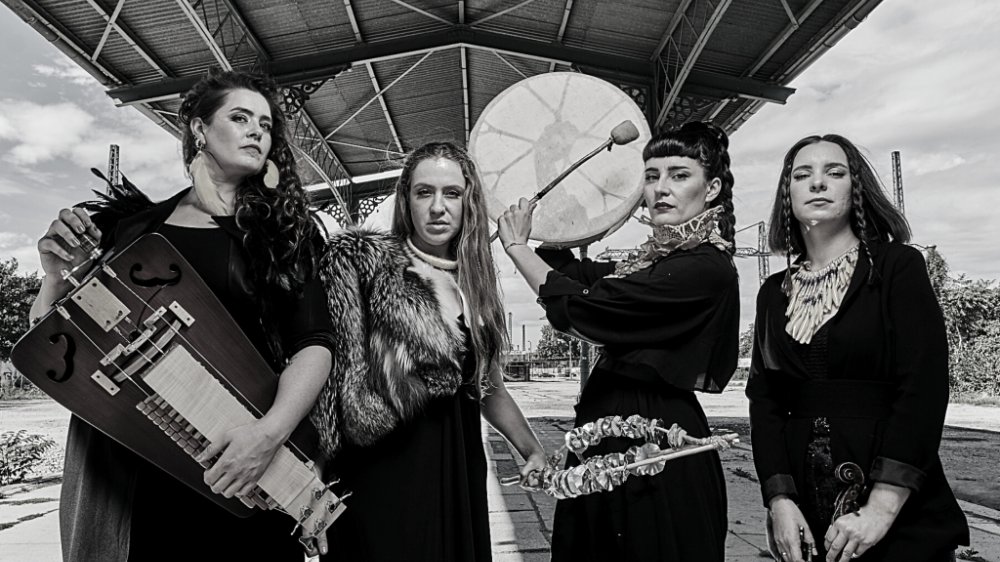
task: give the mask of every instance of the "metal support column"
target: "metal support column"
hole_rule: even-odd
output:
[[[680,92],[702,51],[733,0],[685,0],[677,10],[651,59],[654,62],[658,88],[657,95],[660,99],[659,112],[653,124],[654,129],[660,128],[666,124],[675,104],[679,100]]]
[[[589,377],[590,369],[590,365],[591,345],[587,342],[581,340],[580,342],[581,352],[579,361],[580,375],[580,387],[582,391]],[[588,246],[584,245],[579,248],[580,260],[585,260],[588,256]]]

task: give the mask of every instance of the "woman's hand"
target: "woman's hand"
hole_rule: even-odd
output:
[[[827,531],[825,538],[825,544],[828,550],[826,562],[848,561],[861,555],[884,537],[896,516],[866,505],[857,512],[845,514],[836,520]]]
[[[531,202],[527,199],[522,197],[517,204],[513,205],[499,217],[498,222],[499,237],[505,250],[514,245],[526,245],[527,241],[532,229],[532,218],[537,202]]]
[[[47,277],[57,278],[59,273],[63,270],[70,270],[77,265],[83,262],[88,254],[80,249],[81,243],[80,236],[86,234],[100,241],[101,234],[85,210],[75,208],[61,210],[57,219],[52,222],[44,235],[37,243],[37,247],[43,271]]]
[[[247,495],[252,491],[272,460],[278,449],[285,442],[272,430],[262,418],[231,429],[199,455],[196,460],[201,463],[208,461],[221,453],[219,458],[204,474],[204,481],[216,493],[228,498]]]
[[[520,474],[521,475],[520,486],[531,489],[538,489],[541,485],[541,475],[547,465],[547,461],[546,456],[543,450],[539,450],[529,455],[521,469]]]
[[[826,558],[827,562],[845,562],[854,557],[860,556],[882,539],[887,533],[910,493],[909,489],[876,481],[865,505],[855,513],[848,513],[835,520],[827,531],[824,540],[828,553]]]
[[[52,222],[46,232],[38,241],[37,247],[44,276],[38,292],[28,315],[33,323],[50,311],[53,303],[63,298],[73,287],[61,277],[62,270],[71,270],[86,260],[88,252],[82,250],[80,237],[86,234],[99,241],[101,233],[84,210],[75,208],[61,210],[57,219]]]
[[[686,442],[685,438],[687,434],[686,430],[682,429],[678,424],[674,423],[667,432],[667,441],[669,446],[674,449],[678,449],[684,446]]]
[[[307,556],[310,560],[316,556],[328,554],[329,550],[328,541],[325,531],[313,537],[316,539],[313,543],[305,545],[305,551]]]
[[[807,552],[816,555],[815,542],[804,516],[796,504],[788,496],[780,495],[771,500],[770,507],[772,522],[772,534],[783,562],[804,562],[802,539],[803,535]]]

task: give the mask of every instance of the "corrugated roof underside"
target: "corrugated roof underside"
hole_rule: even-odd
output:
[[[648,61],[665,33],[679,1],[669,1],[657,2],[628,0],[620,2],[578,2],[574,4],[564,41],[567,46],[595,50],[599,52]]]
[[[326,50],[352,47],[356,42],[343,2],[275,2],[264,0],[244,0],[239,3],[247,23],[271,58],[287,58],[310,54]]]
[[[352,175],[382,171],[398,164],[397,144],[392,131],[394,125],[404,151],[430,140],[452,140],[464,145],[466,132],[460,48],[446,48],[433,53],[413,69],[424,53],[388,58],[371,64],[379,88],[384,88],[413,68],[384,94],[384,110],[366,67],[362,63],[326,83],[305,105],[323,136],[333,132],[331,146]],[[277,60],[388,42],[441,34],[459,22],[459,4],[451,0],[406,0],[425,14],[387,0],[356,0],[276,2],[265,0],[230,0],[269,58]],[[559,35],[567,0],[536,0],[495,17],[491,16],[520,3],[491,0],[465,0],[464,22],[472,30],[550,45],[565,46],[644,63],[649,61],[682,0],[575,0],[561,39]],[[111,32],[97,62],[129,84],[151,84],[167,77],[196,76],[217,62],[208,46],[175,1],[144,2],[125,2],[118,21],[162,68],[158,70],[116,31]],[[746,76],[754,63],[790,23],[778,0],[734,0],[695,63],[695,70],[733,77]],[[494,96],[521,79],[551,70],[549,61],[481,48],[466,48],[469,124],[472,128]],[[752,77],[784,84],[788,68],[802,59],[842,13],[861,0],[824,0]],[[47,17],[86,53],[93,53],[105,29],[106,17],[84,0],[34,0]],[[706,117],[716,109],[715,121],[737,129],[753,102],[742,98],[719,106],[718,99],[695,96],[685,90],[667,120],[671,123]],[[257,55],[246,42],[234,54],[231,19],[220,42],[237,64],[247,64]],[[196,10],[207,15],[209,28],[216,29],[225,4],[206,0]],[[696,19],[706,17],[717,1],[694,0],[688,14]],[[799,14],[811,0],[787,0],[793,13]],[[177,101],[154,102],[154,107],[176,112]],[[118,0],[95,0],[110,15]],[[354,14],[357,30],[350,20],[348,9]],[[694,42],[695,35],[689,33],[685,41]],[[570,70],[560,64],[554,70]]]
[[[400,78],[385,94],[398,132],[408,151],[432,140],[449,140],[461,144],[465,143],[462,81],[460,52],[458,48],[435,51],[428,56],[418,55],[375,63],[376,73],[383,88]],[[401,78],[403,74],[418,62],[419,66]]]

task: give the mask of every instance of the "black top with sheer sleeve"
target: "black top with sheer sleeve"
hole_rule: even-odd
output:
[[[605,277],[614,271],[614,264],[573,259],[570,251],[538,250],[537,254],[553,268],[539,291],[539,302],[545,306],[552,327],[604,346],[604,351],[594,367],[641,380],[660,380],[682,390],[721,392],[735,371],[738,353],[739,298],[737,272],[729,255],[706,243],[689,250],[675,251],[650,266],[622,278]]]

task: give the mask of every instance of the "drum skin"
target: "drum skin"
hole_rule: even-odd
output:
[[[612,128],[626,120],[631,120],[639,130],[639,139],[625,145],[612,145],[611,150],[602,151],[568,176],[539,202],[535,212],[531,238],[552,247],[575,247],[598,240],[615,231],[630,217],[641,201],[642,150],[651,136],[644,114],[631,98],[616,86],[593,76],[570,72],[555,72],[530,77],[516,83],[495,97],[480,116],[470,134],[469,150],[478,165],[484,184],[488,215],[493,221],[521,197],[530,198],[572,164],[608,140]]]

